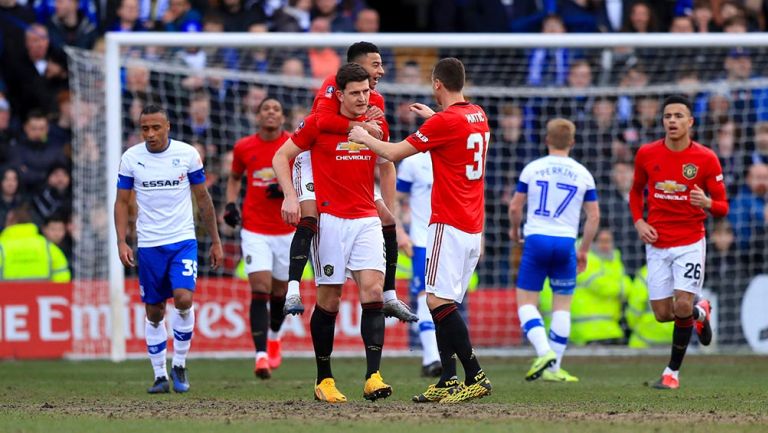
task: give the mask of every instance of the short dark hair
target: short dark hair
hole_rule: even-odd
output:
[[[161,113],[168,121],[169,117],[168,112],[162,106],[155,104],[150,103],[146,105],[143,109],[140,114],[140,118],[145,115]]]
[[[336,81],[338,90],[344,91],[348,83],[353,82],[367,81],[370,78],[368,73],[361,65],[354,63],[347,63],[339,69],[336,75]]]
[[[47,115],[43,110],[39,109],[36,108],[29,111],[26,118],[26,122],[32,119],[38,119],[42,118],[43,119],[48,120],[48,116]]]
[[[666,106],[672,104],[683,104],[688,110],[690,115],[694,114],[693,113],[692,104],[690,100],[686,96],[677,94],[669,96],[664,100],[662,104],[661,111],[663,112]]]
[[[380,49],[374,44],[369,42],[361,41],[353,44],[348,48],[347,53],[347,62],[352,62],[356,61],[360,57],[366,55],[370,53],[376,53],[380,54]]]
[[[433,78],[441,81],[447,90],[454,92],[462,91],[465,83],[465,71],[463,63],[456,58],[450,57],[442,59],[435,65],[432,73]]]
[[[260,112],[266,102],[270,101],[274,101],[278,103],[283,111],[285,110],[281,101],[275,97],[267,96],[261,101],[257,107],[256,113]]]

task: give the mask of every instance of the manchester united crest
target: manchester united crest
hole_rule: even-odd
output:
[[[334,271],[334,267],[331,265],[325,265],[323,269],[325,275],[329,277],[333,275]]]
[[[698,170],[698,167],[692,163],[688,163],[683,165],[682,170],[683,175],[686,179],[691,180],[695,178],[697,174]]]

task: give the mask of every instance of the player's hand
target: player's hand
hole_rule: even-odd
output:
[[[636,222],[635,226],[638,232],[640,238],[643,242],[647,244],[651,244],[655,243],[658,239],[658,234],[656,230],[649,224],[645,220],[641,219]]]
[[[275,183],[267,186],[266,193],[268,199],[279,199],[284,198],[284,194],[279,184]]]
[[[210,248],[210,253],[211,269],[213,270],[217,269],[222,262],[223,258],[223,251],[222,247],[221,242],[213,242]]]
[[[379,107],[375,106],[369,106],[367,111],[366,112],[365,117],[368,119],[375,119],[384,118],[384,113]]]
[[[366,138],[370,136],[369,132],[361,126],[355,126],[349,131],[348,136],[348,140],[359,143],[363,143]]]
[[[705,209],[710,209],[712,201],[696,183],[690,193],[690,201],[691,205]]]
[[[118,244],[119,257],[123,265],[127,267],[135,267],[133,252],[131,247],[125,242],[121,240]]]
[[[362,123],[362,127],[372,136],[380,140],[382,139],[384,134],[381,125],[381,121],[377,120],[367,121]]]
[[[283,201],[281,208],[281,215],[284,221],[288,224],[294,225],[294,226],[298,224],[300,216],[300,208],[299,203],[297,197],[288,197],[286,196]]]
[[[233,202],[228,202],[225,207],[225,212],[223,218],[226,224],[234,228],[241,223],[241,217],[237,205]]]
[[[414,103],[409,106],[410,111],[425,119],[429,118],[435,114],[435,111],[431,109],[431,108],[424,104],[418,103]]]
[[[586,269],[588,254],[586,251],[577,250],[577,273],[582,273]]]

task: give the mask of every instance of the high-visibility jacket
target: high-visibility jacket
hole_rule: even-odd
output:
[[[67,282],[71,281],[71,275],[66,257],[60,249],[40,234],[36,225],[32,223],[23,223],[6,227],[0,234],[0,281],[22,281],[45,280],[56,282]]]
[[[619,250],[615,249],[611,259],[604,259],[593,252],[589,252],[586,270],[577,276],[577,284],[574,292],[571,313],[572,323],[570,341],[576,344],[585,344],[593,341],[610,340],[620,340],[624,338],[624,333],[620,325],[620,321],[622,317],[622,304],[631,285],[631,280],[625,272]]]
[[[658,323],[652,310],[650,304],[647,286],[647,266],[643,266],[637,274],[632,287],[628,295],[626,311],[627,323],[631,331],[629,342],[629,347],[636,348],[645,348],[654,345],[661,345],[668,346],[672,341],[674,322]]]

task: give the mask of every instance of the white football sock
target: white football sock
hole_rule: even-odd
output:
[[[518,307],[518,313],[522,329],[533,346],[538,356],[542,356],[551,350],[543,324],[542,317],[536,306],[530,304],[526,304]]]
[[[300,296],[300,285],[299,281],[289,281],[288,283],[288,287],[286,295],[286,297],[293,296]]]
[[[195,321],[194,305],[186,310],[182,310],[174,308],[174,314],[172,317],[172,325],[174,336],[174,352],[172,366],[176,366],[185,367],[185,361],[190,349]]]
[[[388,291],[384,291],[383,294],[383,300],[385,303],[397,299],[395,290],[390,290]]]
[[[165,325],[165,320],[162,320],[155,325],[147,319],[145,319],[145,339],[147,346],[148,354],[154,373],[155,378],[167,377],[166,360],[168,334]]]
[[[435,326],[426,302],[426,294],[418,295],[417,305],[417,309],[419,336],[423,351],[423,358],[422,365],[428,365],[440,360],[436,339]]]
[[[267,335],[268,340],[280,340],[280,333],[278,332],[272,331],[271,327],[269,330],[268,328],[268,337]]]
[[[569,311],[558,310],[553,312],[552,320],[550,328],[549,339],[550,346],[557,356],[556,362],[549,370],[556,373],[560,368],[563,355],[566,349],[571,327],[571,315]]]

